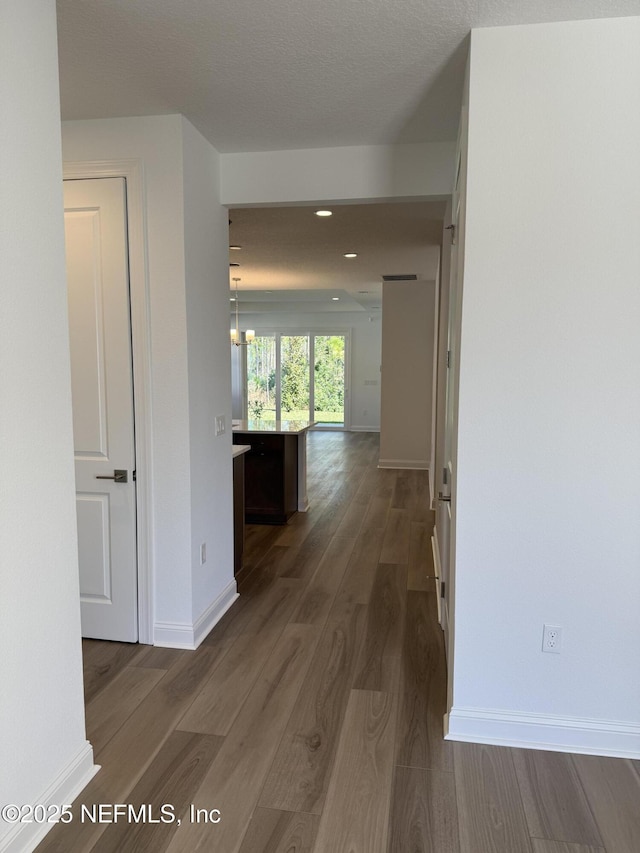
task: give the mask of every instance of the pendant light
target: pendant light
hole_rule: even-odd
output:
[[[239,323],[239,306],[238,283],[241,279],[233,277],[233,281],[235,282],[235,317],[236,323],[235,328],[230,330],[231,344],[237,346],[245,346],[251,343],[255,338],[255,331],[251,329],[247,329],[245,333],[245,339],[241,340],[241,335]]]

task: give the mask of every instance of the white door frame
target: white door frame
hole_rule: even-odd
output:
[[[68,180],[120,177],[125,179],[129,262],[135,434],[136,473],[138,611],[139,643],[153,644],[153,625],[152,500],[151,357],[150,351],[148,266],[146,254],[144,192],[142,162],[136,159],[101,161],[75,161],[63,163],[63,179]]]
[[[310,415],[314,412],[315,398],[315,383],[314,377],[315,354],[315,336],[326,336],[330,335],[343,336],[345,340],[345,356],[343,382],[343,426],[324,426],[320,428],[324,431],[340,431],[349,432],[351,427],[351,407],[350,403],[351,369],[351,328],[332,328],[332,331],[324,331],[312,330],[308,333],[310,337]]]

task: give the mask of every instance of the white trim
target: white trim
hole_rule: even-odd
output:
[[[455,708],[444,719],[445,739],[449,740],[525,748],[640,759],[640,725],[612,721],[518,712],[507,712],[489,709]]]
[[[297,508],[299,512],[307,512],[310,506],[307,491],[307,433],[304,431],[297,435],[297,488],[298,492],[297,499]]]
[[[341,432],[350,431],[344,424],[332,424],[321,422],[316,424],[310,428],[310,431],[327,432],[333,431],[337,432]]]
[[[205,638],[238,598],[237,585],[234,578],[198,619],[194,626],[194,635],[195,647],[199,646]]]
[[[421,470],[428,470],[429,464],[429,460],[409,460],[387,459],[379,459],[378,468],[400,469]]]
[[[439,254],[438,267],[435,283],[434,318],[434,336],[432,378],[431,423],[431,439],[429,473],[430,492],[432,499],[435,493],[435,483],[434,472],[436,468],[437,417],[439,352],[440,346],[439,337],[440,327],[439,323],[441,288],[441,272],[443,264],[443,250],[441,245]]]
[[[443,627],[443,599],[441,595],[441,584],[440,579],[436,577],[434,580],[435,591],[436,595],[437,615],[438,622],[441,628]]]
[[[188,650],[195,650],[195,645],[194,638],[195,634],[193,626],[187,623],[157,622],[154,625],[154,640],[153,645],[159,647],[172,648]]]
[[[349,427],[346,431],[359,432],[365,432],[380,433],[380,427],[372,426],[366,426],[357,425]]]
[[[432,549],[434,565],[434,571],[437,578],[440,579],[441,577],[441,572],[442,568],[441,563],[439,547],[437,537],[437,530],[434,528],[433,534],[431,538]]]
[[[93,747],[86,740],[79,751],[42,794],[34,798],[34,803],[59,806],[71,804],[100,769],[100,765],[93,764]],[[17,823],[9,833],[0,840],[1,849],[6,853],[30,853],[56,824],[52,823],[34,823]]]
[[[434,527],[434,531],[431,540],[432,551],[434,567],[434,572],[436,576],[436,591],[437,599],[438,621],[445,635],[445,646],[447,645],[448,629],[448,609],[446,599],[441,596],[441,578],[442,567],[436,529]]]
[[[232,580],[227,586],[198,619],[194,624],[166,622],[156,622],[154,628],[154,645],[160,647],[195,650],[236,600],[239,597],[235,580]]]
[[[153,598],[154,584],[152,510],[153,487],[152,478],[152,431],[150,322],[145,210],[144,175],[142,161],[138,159],[101,161],[75,161],[63,163],[63,178],[69,180],[121,177],[126,180],[127,215],[133,362],[135,427],[138,601],[138,642],[149,644],[153,642]]]
[[[449,622],[448,599],[441,595],[442,569],[437,528],[435,527],[431,538],[432,550],[434,565],[434,569],[436,576],[436,590],[438,598],[438,616],[439,622],[444,634],[445,648],[445,654],[448,659],[449,633]]]
[[[438,610],[438,622],[441,628],[444,628],[444,601],[441,594],[440,561],[440,555],[434,529],[434,534],[431,538],[431,552],[433,556],[433,571],[435,575],[436,595],[436,603]]]
[[[352,416],[351,388],[354,383],[352,373],[352,343],[353,327],[350,325],[344,333],[345,337],[345,352],[344,377],[344,386],[343,429],[347,432],[350,428]]]
[[[444,600],[441,595],[441,583],[439,577],[433,578],[435,595],[436,595],[437,612],[438,622],[441,628],[444,629]]]

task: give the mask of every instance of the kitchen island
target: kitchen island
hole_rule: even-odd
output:
[[[306,480],[306,434],[309,428],[314,425],[314,421],[282,420],[277,421],[259,420],[233,421],[233,443],[237,445],[248,445],[252,448],[245,454],[245,520],[249,523],[283,524],[297,511],[305,512],[309,508]]]
[[[232,452],[233,466],[233,511],[234,533],[234,575],[238,574],[242,567],[244,544],[245,509],[244,484],[244,455],[252,449],[247,445],[233,444]]]

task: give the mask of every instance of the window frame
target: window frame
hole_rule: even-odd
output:
[[[344,395],[344,420],[342,425],[318,424],[314,429],[344,431],[349,431],[351,424],[351,396],[350,392],[351,362],[351,328],[328,326],[314,327],[305,325],[291,327],[273,326],[255,327],[255,337],[274,337],[276,350],[276,383],[275,387],[276,401],[276,420],[282,420],[281,401],[281,336],[309,336],[309,420],[313,420],[313,416],[315,405],[315,336],[342,336],[345,340]],[[243,359],[244,411],[248,413],[248,364],[246,357]]]

